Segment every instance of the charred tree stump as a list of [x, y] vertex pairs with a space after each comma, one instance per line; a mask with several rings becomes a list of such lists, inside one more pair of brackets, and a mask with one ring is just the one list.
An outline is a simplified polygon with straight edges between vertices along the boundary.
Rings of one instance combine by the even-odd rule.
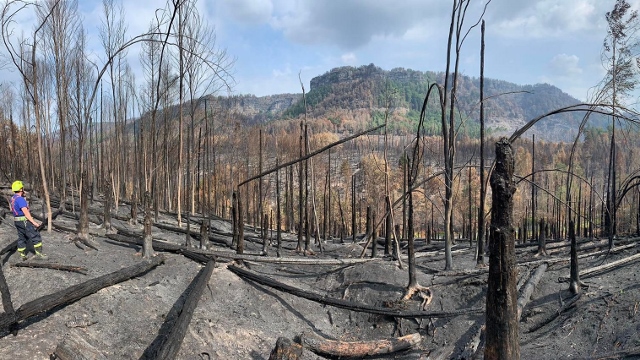
[[298, 360], [302, 355], [303, 351], [303, 347], [287, 338], [283, 337], [279, 337], [276, 343], [275, 347], [270, 354], [269, 360]]
[[519, 325], [517, 319], [517, 269], [515, 253], [514, 232], [512, 224], [513, 202], [513, 195], [516, 189], [513, 177], [515, 163], [513, 149], [507, 138], [502, 138], [496, 143], [495, 150], [496, 154], [495, 167], [490, 177], [490, 185], [492, 189], [491, 231], [489, 239], [489, 270], [486, 309], [486, 336], [485, 359], [520, 359], [519, 339], [518, 335]]
[[311, 333], [304, 333], [299, 337], [302, 345], [317, 354], [324, 356], [355, 358], [363, 358], [369, 356], [375, 356], [389, 354], [408, 349], [420, 343], [421, 338], [420, 334], [416, 333], [397, 338], [382, 339], [369, 341], [348, 342], [344, 341], [331, 340], [323, 338]]
[[57, 307], [71, 303], [96, 292], [103, 288], [122, 282], [145, 273], [159, 265], [164, 261], [164, 257], [155, 257], [149, 260], [140, 262], [134, 265], [67, 288], [52, 294], [41, 297], [24, 304], [20, 308], [15, 311], [15, 315], [4, 313], [0, 315], [0, 329], [4, 329], [13, 324], [26, 319], [32, 316], [45, 312]]
[[178, 317], [173, 325], [166, 334], [158, 334], [163, 340], [151, 353], [150, 359], [175, 359], [182, 343], [195, 309], [199, 301], [202, 294], [208, 283], [216, 262], [212, 260], [202, 269], [193, 281], [193, 285], [192, 289], [187, 296], [187, 298]]

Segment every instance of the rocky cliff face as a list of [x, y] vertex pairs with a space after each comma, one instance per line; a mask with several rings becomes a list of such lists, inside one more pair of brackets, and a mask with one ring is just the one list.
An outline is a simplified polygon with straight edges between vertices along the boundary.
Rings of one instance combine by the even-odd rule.
[[302, 94], [278, 94], [260, 97], [253, 95], [242, 95], [227, 97], [218, 97], [216, 100], [226, 108], [238, 114], [248, 117], [255, 117], [257, 116], [269, 118], [275, 118], [282, 114], [282, 112], [290, 107], [302, 98]]

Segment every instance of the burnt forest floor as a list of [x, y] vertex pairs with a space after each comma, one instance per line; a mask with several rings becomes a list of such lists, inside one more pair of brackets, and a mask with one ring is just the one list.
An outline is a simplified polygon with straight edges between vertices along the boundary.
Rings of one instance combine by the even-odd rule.
[[[471, 310], [486, 307], [487, 269], [477, 269], [473, 251], [468, 242], [460, 241], [453, 247], [453, 271], [444, 271], [444, 244], [440, 241], [427, 245], [423, 239], [416, 242], [418, 283], [431, 289], [434, 300], [422, 310], [419, 296], [401, 302], [408, 283], [406, 248], [402, 250], [403, 268], [384, 253], [380, 242], [376, 261], [332, 265], [232, 261], [230, 225], [227, 221], [217, 220], [212, 223], [216, 240], [210, 242], [210, 250], [229, 255], [217, 256], [213, 272], [196, 306], [177, 355], [178, 359], [268, 359], [279, 337], [295, 340], [302, 333], [313, 333], [324, 338], [345, 341], [363, 341], [393, 338], [415, 333], [421, 334], [420, 342], [411, 349], [376, 357], [403, 359], [467, 359], [473, 354], [484, 320], [484, 313]], [[13, 329], [0, 331], [0, 359], [50, 359], [62, 343], [77, 339], [105, 359], [136, 359], [145, 357], [151, 345], [160, 342], [163, 330], [174, 321], [186, 299], [191, 283], [205, 265], [178, 253], [155, 251], [165, 259], [163, 263], [142, 275], [104, 288], [90, 295], [23, 320]], [[536, 245], [516, 249], [521, 290], [543, 260], [549, 260], [548, 267], [523, 311], [520, 327], [521, 359], [555, 359], [640, 358], [640, 261], [633, 261], [582, 279], [589, 286], [575, 304], [549, 323], [532, 332], [530, 330], [556, 312], [572, 297], [568, 284], [558, 279], [569, 276], [569, 249], [567, 240], [548, 243], [549, 257], [536, 257]], [[82, 282], [137, 264], [141, 261], [141, 247], [107, 238], [98, 215], [90, 215], [90, 232], [98, 250], [76, 243], [72, 231], [78, 222], [71, 212], [55, 218], [53, 232], [42, 231], [46, 263], [74, 266], [87, 270], [83, 273], [15, 265], [21, 261], [15, 249], [2, 255], [2, 267], [14, 308]], [[306, 292], [378, 308], [435, 313], [468, 310], [457, 316], [400, 318], [344, 309], [310, 300], [243, 278], [230, 270], [232, 265]], [[284, 232], [281, 257], [307, 259], [359, 259], [364, 243], [334, 240], [323, 242], [323, 251], [315, 244], [306, 256], [295, 252], [296, 235]], [[620, 239], [615, 248], [626, 247], [607, 256], [594, 253], [605, 248], [579, 251], [581, 271], [640, 254], [636, 239]], [[181, 245], [185, 244], [185, 234], [167, 229], [178, 226], [175, 215], [161, 214], [151, 232], [157, 242]], [[114, 213], [113, 225], [122, 234], [142, 234], [142, 226], [128, 224], [129, 207], [121, 204]], [[0, 229], [0, 250], [17, 239], [11, 216], [5, 213]], [[259, 233], [248, 226], [245, 231], [245, 253], [258, 255], [262, 249]], [[31, 199], [32, 214], [41, 214], [41, 200]], [[301, 359], [324, 358], [305, 348]], [[101, 213], [102, 202], [96, 201], [90, 205], [93, 214]], [[582, 242], [582, 248], [605, 243], [602, 239]], [[275, 241], [267, 249], [268, 256], [276, 257]], [[199, 225], [193, 222], [192, 231], [199, 231]]]

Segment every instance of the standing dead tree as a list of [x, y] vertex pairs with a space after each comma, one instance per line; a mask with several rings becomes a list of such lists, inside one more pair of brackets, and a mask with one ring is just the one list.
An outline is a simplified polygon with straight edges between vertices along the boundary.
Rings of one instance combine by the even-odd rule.
[[36, 123], [37, 143], [37, 149], [41, 183], [43, 192], [45, 197], [45, 204], [47, 211], [48, 225], [47, 225], [49, 232], [52, 224], [52, 215], [50, 197], [47, 180], [47, 173], [45, 170], [45, 156], [43, 146], [43, 137], [41, 129], [44, 121], [43, 106], [41, 99], [43, 85], [38, 77], [41, 72], [38, 66], [43, 64], [37, 57], [38, 41], [38, 36], [52, 15], [53, 9], [57, 6], [58, 2], [52, 5], [51, 10], [39, 18], [40, 22], [33, 32], [30, 57], [24, 50], [24, 46], [27, 45], [24, 39], [20, 42], [20, 46], [16, 48], [13, 42], [13, 27], [16, 22], [16, 17], [30, 4], [19, 1], [8, 1], [3, 5], [0, 21], [2, 39], [5, 49], [13, 64], [20, 74], [26, 91], [33, 107], [34, 115]]
[[515, 242], [514, 229], [512, 225], [513, 203], [513, 196], [516, 190], [513, 174], [515, 165], [513, 148], [507, 139], [503, 138], [497, 142], [495, 147], [496, 157], [495, 167], [490, 178], [492, 194], [491, 228], [489, 242], [489, 270], [486, 309], [486, 336], [485, 359], [520, 359], [520, 350], [518, 334], [519, 326], [517, 316], [517, 269], [515, 259]]

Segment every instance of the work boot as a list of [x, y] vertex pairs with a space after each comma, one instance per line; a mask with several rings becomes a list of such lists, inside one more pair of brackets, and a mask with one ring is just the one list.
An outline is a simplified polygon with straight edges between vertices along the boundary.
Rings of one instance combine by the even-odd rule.
[[22, 261], [26, 261], [28, 258], [26, 252], [26, 248], [22, 248], [24, 249], [18, 249], [18, 253], [20, 254], [20, 257]]
[[40, 244], [35, 246], [34, 245], [35, 255], [35, 259], [39, 260], [43, 260], [47, 258], [47, 254], [46, 256], [42, 251], [42, 245]]

